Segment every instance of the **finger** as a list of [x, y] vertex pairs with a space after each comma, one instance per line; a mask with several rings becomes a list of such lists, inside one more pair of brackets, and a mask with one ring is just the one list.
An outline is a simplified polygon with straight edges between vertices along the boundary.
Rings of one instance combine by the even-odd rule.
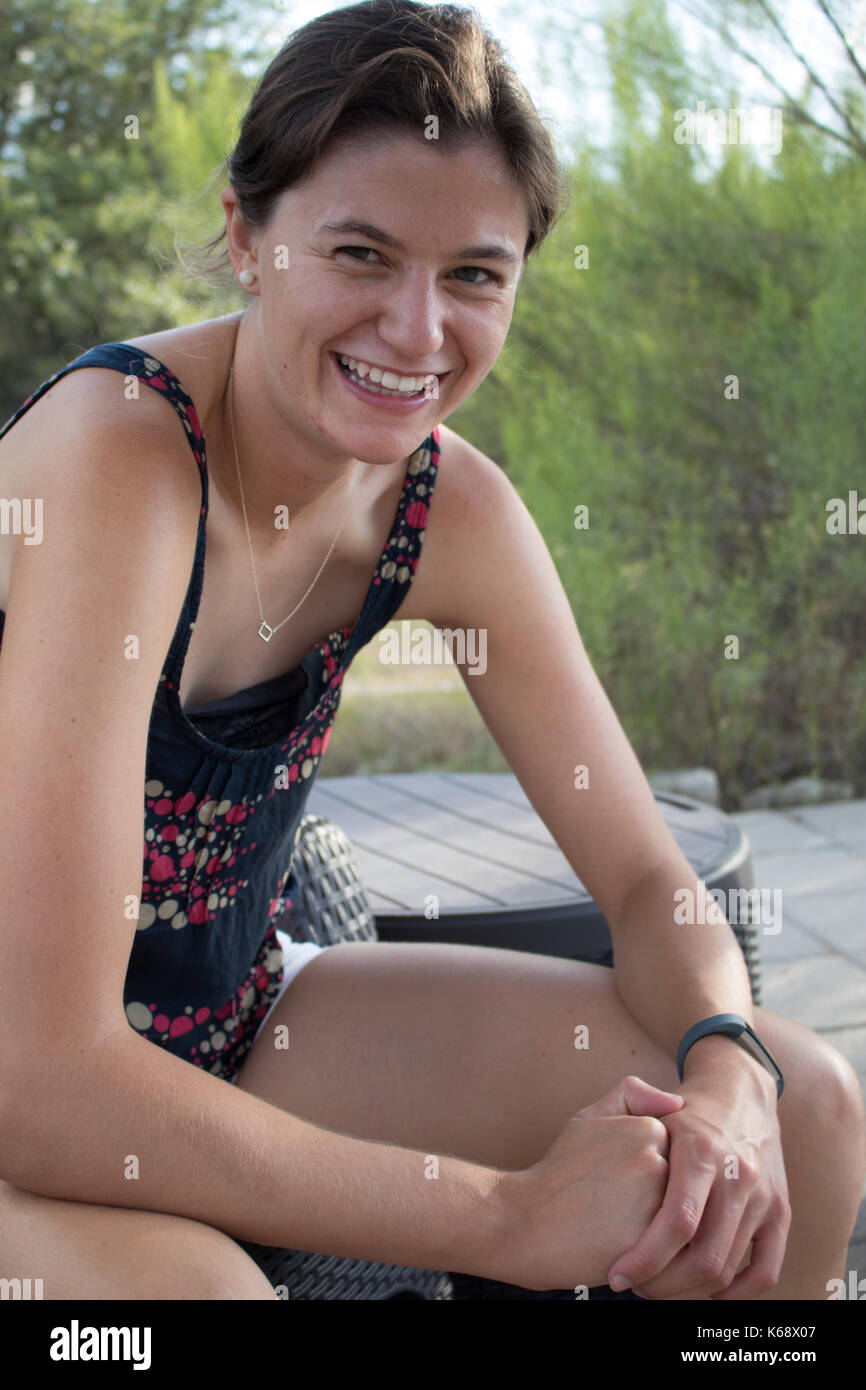
[[754, 1233], [752, 1259], [748, 1267], [738, 1274], [729, 1286], [712, 1297], [719, 1300], [752, 1298], [775, 1287], [780, 1278], [786, 1250], [790, 1221], [782, 1218], [776, 1218], [767, 1222]]
[[[683, 1297], [706, 1298], [717, 1289], [726, 1287], [735, 1275], [751, 1240], [756, 1221], [755, 1216], [749, 1214], [748, 1193], [731, 1193], [732, 1184], [721, 1181], [715, 1184], [705, 1208], [697, 1233], [656, 1278], [640, 1280], [641, 1291], [647, 1298], [662, 1299]], [[720, 1279], [726, 1279], [728, 1284], [720, 1284]]]
[[[706, 1300], [714, 1297], [717, 1291], [717, 1285], [708, 1285], [703, 1286], [684, 1295], [674, 1295], [671, 1301], [686, 1300]], [[749, 1241], [744, 1252], [732, 1262], [737, 1273], [748, 1265], [751, 1253], [752, 1242]], [[641, 1286], [634, 1286], [633, 1292], [646, 1299], [647, 1295]]]
[[608, 1283], [612, 1285], [615, 1278], [625, 1278], [629, 1285], [639, 1284], [643, 1287], [669, 1265], [676, 1254], [695, 1237], [717, 1175], [715, 1162], [696, 1153], [690, 1141], [691, 1136], [678, 1136], [673, 1139], [670, 1150], [668, 1184], [661, 1208], [637, 1243], [614, 1262], [609, 1272]]
[[580, 1117], [596, 1117], [629, 1115], [658, 1117], [680, 1109], [684, 1103], [683, 1096], [660, 1090], [636, 1076], [626, 1076], [600, 1098], [577, 1112]]

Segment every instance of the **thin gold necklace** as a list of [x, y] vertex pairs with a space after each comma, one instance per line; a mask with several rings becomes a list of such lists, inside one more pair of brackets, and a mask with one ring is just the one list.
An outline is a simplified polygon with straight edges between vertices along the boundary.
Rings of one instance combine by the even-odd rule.
[[261, 620], [258, 635], [266, 642], [291, 619], [308, 596], [321, 574], [333, 550], [347, 517], [352, 494], [359, 472], [359, 464], [356, 464], [345, 511], [340, 526], [318, 571], [303, 597], [291, 612], [275, 627], [271, 627], [265, 619], [263, 611], [242, 484], [235, 430], [233, 403], [233, 362], [229, 374], [229, 398], [232, 438], [245, 526], [248, 542], [256, 592]]

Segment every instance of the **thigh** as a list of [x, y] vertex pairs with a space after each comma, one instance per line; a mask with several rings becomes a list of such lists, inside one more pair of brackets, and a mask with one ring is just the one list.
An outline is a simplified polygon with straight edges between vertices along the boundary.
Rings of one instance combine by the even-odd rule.
[[[679, 1085], [674, 1060], [646, 1034], [619, 999], [611, 969], [539, 954], [473, 946], [371, 942], [332, 946], [303, 968], [274, 1009], [245, 1060], [235, 1084], [300, 1117], [340, 1132], [511, 1169], [527, 1167], [543, 1155], [571, 1115], [603, 1094], [623, 1076], [634, 1073], [656, 1086], [675, 1091]], [[811, 1031], [767, 1010], [755, 1009], [756, 1028], [790, 1079], [834, 1058], [843, 1069], [845, 1061]], [[780, 1104], [780, 1116], [796, 1105], [798, 1088], [789, 1080]]]
[[0, 1278], [10, 1281], [30, 1279], [32, 1292], [38, 1287], [33, 1281], [41, 1280], [41, 1296], [46, 1300], [116, 1300], [275, 1299], [275, 1292], [264, 1274], [240, 1246], [225, 1233], [195, 1220], [162, 1213], [47, 1198], [0, 1180]]
[[607, 968], [527, 952], [461, 945], [368, 942], [333, 945], [304, 967], [275, 1007], [243, 1064], [235, 1084], [307, 1120], [344, 1133], [511, 1168], [523, 1167], [543, 1154], [569, 1117], [630, 1071], [669, 1089], [677, 1081], [673, 1061], [646, 1036], [620, 1003]]

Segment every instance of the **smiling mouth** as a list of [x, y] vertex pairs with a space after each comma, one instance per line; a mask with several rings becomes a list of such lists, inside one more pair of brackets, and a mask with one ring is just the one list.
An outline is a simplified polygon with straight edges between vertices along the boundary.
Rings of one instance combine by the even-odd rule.
[[[370, 366], [352, 355], [335, 351], [332, 355], [342, 373], [355, 384], [372, 394], [405, 400], [438, 397], [440, 383], [448, 374], [420, 373], [404, 375]], [[400, 389], [400, 383], [415, 383], [414, 389]]]

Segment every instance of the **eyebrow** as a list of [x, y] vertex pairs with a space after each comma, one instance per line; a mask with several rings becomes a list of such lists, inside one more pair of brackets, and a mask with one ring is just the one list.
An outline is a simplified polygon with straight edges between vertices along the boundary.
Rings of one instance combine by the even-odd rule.
[[[364, 220], [349, 218], [340, 221], [321, 224], [317, 229], [316, 235], [327, 233], [341, 234], [354, 233], [366, 237], [398, 251], [404, 251], [405, 247], [391, 234]], [[520, 262], [520, 257], [510, 246], [495, 242], [469, 246], [456, 251], [452, 259], [493, 259], [517, 266]]]

